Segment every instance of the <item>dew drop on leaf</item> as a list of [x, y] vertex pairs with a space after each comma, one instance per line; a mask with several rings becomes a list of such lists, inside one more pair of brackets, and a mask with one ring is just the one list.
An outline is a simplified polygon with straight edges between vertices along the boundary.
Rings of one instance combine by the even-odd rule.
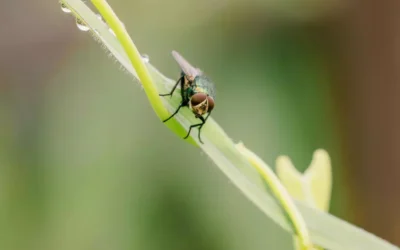
[[143, 54], [142, 56], [141, 54], [142, 60], [146, 63], [148, 63], [150, 60], [149, 56], [147, 54]]
[[61, 10], [65, 13], [71, 13], [71, 10], [67, 7], [65, 3], [61, 3]]
[[89, 31], [90, 29], [81, 19], [77, 18], [76, 20], [76, 24], [79, 30], [80, 29], [82, 31]]

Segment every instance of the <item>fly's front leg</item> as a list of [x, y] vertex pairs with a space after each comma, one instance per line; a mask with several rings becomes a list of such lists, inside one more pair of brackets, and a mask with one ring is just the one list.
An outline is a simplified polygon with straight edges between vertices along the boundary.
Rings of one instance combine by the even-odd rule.
[[177, 81], [173, 88], [172, 89], [170, 93], [164, 94], [159, 94], [159, 96], [171, 96], [171, 98], [173, 94], [179, 83], [183, 80], [183, 76], [181, 76]]
[[174, 113], [168, 118], [163, 121], [164, 123], [171, 119], [173, 117], [178, 113], [181, 108], [182, 107], [186, 105], [184, 104], [186, 103], [182, 102]]
[[199, 131], [198, 136], [199, 141], [203, 144], [202, 140], [201, 139], [201, 130], [204, 125], [206, 122], [211, 113], [212, 112], [209, 112], [206, 118], [205, 118], [201, 116], [198, 117], [202, 122], [198, 124], [191, 125], [189, 129], [188, 133], [184, 139], [187, 139], [189, 136], [191, 132], [192, 128], [197, 127], [199, 127]]

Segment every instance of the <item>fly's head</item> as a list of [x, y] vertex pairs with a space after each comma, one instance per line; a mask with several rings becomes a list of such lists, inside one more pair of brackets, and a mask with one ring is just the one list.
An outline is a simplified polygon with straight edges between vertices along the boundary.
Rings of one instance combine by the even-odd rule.
[[214, 102], [213, 98], [204, 93], [195, 93], [191, 98], [189, 102], [189, 107], [196, 116], [197, 117], [212, 111], [214, 107]]

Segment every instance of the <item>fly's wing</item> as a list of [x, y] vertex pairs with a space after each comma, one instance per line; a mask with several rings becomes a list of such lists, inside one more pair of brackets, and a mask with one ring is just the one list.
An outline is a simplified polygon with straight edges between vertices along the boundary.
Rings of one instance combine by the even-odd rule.
[[211, 79], [204, 75], [203, 75], [196, 78], [196, 85], [201, 88], [205, 90], [205, 92], [215, 100], [216, 96], [216, 89], [214, 84], [211, 80]]
[[194, 67], [176, 51], [172, 51], [172, 55], [179, 65], [182, 71], [188, 76], [190, 76], [194, 78], [197, 76], [202, 74], [201, 70], [198, 70], [200, 69]]
[[216, 96], [216, 89], [214, 83], [207, 77], [205, 77], [208, 82], [207, 87], [207, 91], [210, 97], [211, 96], [214, 100], [215, 102]]

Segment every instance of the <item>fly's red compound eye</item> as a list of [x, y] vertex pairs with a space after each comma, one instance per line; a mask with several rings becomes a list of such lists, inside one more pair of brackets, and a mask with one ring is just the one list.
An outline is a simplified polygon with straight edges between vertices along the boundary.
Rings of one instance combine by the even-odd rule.
[[211, 112], [213, 110], [215, 103], [214, 104], [214, 99], [212, 97], [208, 96], [207, 95], [208, 103], [208, 112]]
[[191, 104], [192, 106], [196, 106], [203, 102], [207, 99], [207, 95], [203, 93], [198, 93], [194, 94], [191, 98]]

